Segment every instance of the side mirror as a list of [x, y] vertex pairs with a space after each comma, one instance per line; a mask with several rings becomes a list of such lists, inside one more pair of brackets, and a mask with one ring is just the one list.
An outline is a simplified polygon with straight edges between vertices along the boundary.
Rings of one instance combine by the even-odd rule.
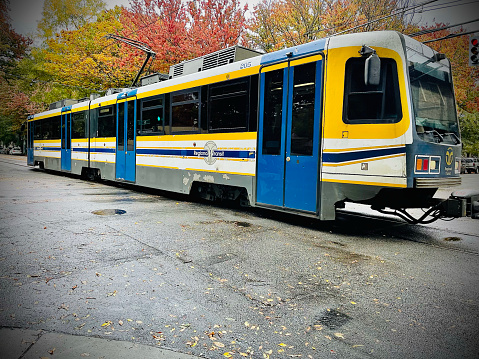
[[374, 51], [365, 61], [364, 77], [365, 85], [379, 85], [380, 81], [381, 73], [381, 63], [380, 59]]

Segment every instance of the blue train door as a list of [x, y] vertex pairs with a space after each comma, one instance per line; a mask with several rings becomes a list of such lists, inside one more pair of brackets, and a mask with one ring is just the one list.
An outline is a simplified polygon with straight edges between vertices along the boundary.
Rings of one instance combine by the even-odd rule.
[[62, 110], [61, 121], [61, 171], [71, 171], [71, 107]]
[[35, 124], [33, 121], [29, 121], [27, 125], [27, 164], [33, 166], [34, 164], [34, 130]]
[[118, 96], [117, 107], [117, 140], [116, 163], [116, 179], [135, 182], [136, 178], [136, 105], [137, 107], [136, 95], [123, 100], [121, 98], [128, 97], [124, 94]]
[[257, 173], [256, 180], [256, 205], [271, 206], [314, 213], [318, 213], [319, 150], [321, 114], [322, 56], [315, 56], [263, 68], [261, 72]]

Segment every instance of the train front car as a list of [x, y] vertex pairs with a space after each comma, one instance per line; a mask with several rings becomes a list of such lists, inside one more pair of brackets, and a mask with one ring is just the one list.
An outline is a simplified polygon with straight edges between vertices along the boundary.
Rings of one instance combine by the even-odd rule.
[[[332, 204], [340, 208], [346, 201], [369, 204], [372, 208], [381, 212], [396, 215], [412, 223], [427, 223], [443, 217], [464, 217], [470, 198], [450, 198], [445, 201], [434, 197], [438, 188], [455, 186], [461, 184], [460, 169], [461, 141], [456, 111], [450, 63], [443, 54], [439, 54], [422, 43], [395, 32], [377, 32], [342, 36], [330, 39], [328, 53], [328, 67], [326, 77], [324, 134], [322, 161], [322, 218], [327, 219], [333, 214], [328, 211]], [[425, 208], [425, 215], [412, 216], [408, 209]]]

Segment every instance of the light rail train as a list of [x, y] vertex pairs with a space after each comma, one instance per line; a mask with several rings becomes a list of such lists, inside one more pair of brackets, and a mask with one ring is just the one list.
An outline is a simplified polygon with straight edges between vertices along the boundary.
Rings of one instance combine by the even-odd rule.
[[[439, 187], [460, 184], [461, 141], [456, 110], [450, 63], [443, 55], [409, 37], [393, 31], [341, 35], [270, 53], [262, 54], [237, 46], [172, 66], [166, 79], [147, 77], [138, 88], [110, 91], [106, 96], [75, 101], [60, 101], [48, 111], [30, 116], [28, 120], [27, 157], [30, 166], [112, 181], [123, 181], [143, 186], [213, 199], [239, 200], [242, 204], [301, 214], [324, 220], [335, 220], [336, 210], [349, 201], [367, 204], [380, 211], [395, 214], [413, 223], [432, 221], [441, 217], [465, 216], [471, 198], [451, 198], [441, 203], [432, 197]], [[426, 208], [428, 217], [414, 218], [406, 211], [411, 208]]]

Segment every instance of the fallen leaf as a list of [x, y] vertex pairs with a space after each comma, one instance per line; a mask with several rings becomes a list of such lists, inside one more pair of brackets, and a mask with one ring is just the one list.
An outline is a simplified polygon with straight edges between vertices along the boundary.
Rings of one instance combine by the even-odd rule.
[[100, 326], [105, 327], [112, 325], [111, 324], [113, 323], [111, 321], [107, 321]]
[[214, 342], [214, 345], [220, 348], [226, 347], [225, 346], [223, 343], [219, 342]]
[[340, 333], [334, 333], [335, 336], [339, 338], [344, 339], [344, 334]]

